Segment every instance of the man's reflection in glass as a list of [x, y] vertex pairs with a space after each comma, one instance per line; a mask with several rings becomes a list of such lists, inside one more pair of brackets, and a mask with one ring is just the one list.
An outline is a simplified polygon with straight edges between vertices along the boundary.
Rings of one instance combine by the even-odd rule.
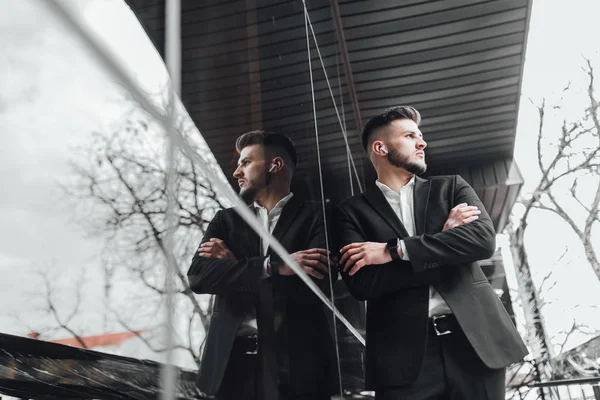
[[[268, 399], [328, 399], [337, 387], [334, 345], [324, 305], [293, 272], [243, 220], [232, 208], [218, 212], [212, 220], [192, 261], [188, 276], [193, 292], [217, 295], [197, 383], [200, 390], [221, 400]], [[323, 215], [319, 204], [306, 201], [290, 191], [290, 183], [297, 164], [296, 150], [290, 139], [281, 134], [252, 131], [239, 136], [235, 145], [240, 158], [233, 176], [237, 179], [241, 195], [250, 205], [263, 225], [286, 249], [292, 257], [326, 294], [329, 290], [329, 275]]]

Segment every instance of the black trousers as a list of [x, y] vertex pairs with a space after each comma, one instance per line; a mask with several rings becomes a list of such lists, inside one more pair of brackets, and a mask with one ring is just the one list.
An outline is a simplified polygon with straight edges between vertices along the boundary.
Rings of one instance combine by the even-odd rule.
[[259, 399], [260, 393], [257, 392], [260, 380], [259, 371], [259, 359], [257, 354], [247, 354], [234, 346], [231, 353], [220, 387], [216, 395], [216, 400], [252, 400]]
[[416, 381], [409, 385], [400, 387], [383, 388], [376, 391], [376, 400], [505, 400], [505, 369], [490, 369], [479, 358], [462, 331], [457, 330], [447, 335], [438, 336], [430, 329], [423, 363]]
[[244, 350], [238, 348], [234, 345], [220, 388], [216, 395], [216, 400], [328, 400], [332, 397], [325, 393], [315, 393], [298, 395], [289, 392], [287, 385], [280, 385], [278, 399], [267, 399], [261, 384], [261, 375], [259, 358], [258, 354], [246, 354]]

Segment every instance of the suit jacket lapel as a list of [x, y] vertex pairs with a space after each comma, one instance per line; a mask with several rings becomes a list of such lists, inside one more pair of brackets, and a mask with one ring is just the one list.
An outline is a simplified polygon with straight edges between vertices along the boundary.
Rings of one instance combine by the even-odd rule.
[[[281, 214], [279, 219], [274, 229], [272, 234], [274, 238], [281, 242], [284, 236], [295, 219], [296, 215], [300, 210], [303, 204], [302, 200], [295, 194], [287, 203], [284, 207]], [[267, 253], [270, 254], [271, 252], [270, 246]]]
[[[245, 246], [247, 250], [246, 256], [256, 256], [260, 255], [261, 251], [261, 239], [259, 235], [240, 217], [238, 217], [240, 225], [238, 226], [243, 227], [245, 232], [246, 240]], [[252, 212], [252, 213], [256, 215], [256, 211], [252, 204], [248, 206]]]
[[424, 233], [426, 228], [425, 226], [426, 216], [428, 206], [429, 198], [430, 185], [430, 181], [416, 176], [415, 179], [415, 184], [413, 196], [414, 196], [414, 214], [415, 222], [416, 234], [419, 235]]
[[394, 231], [398, 236], [399, 238], [408, 237], [408, 233], [392, 208], [379, 188], [376, 187], [365, 192], [365, 197], [373, 208], [385, 221]]

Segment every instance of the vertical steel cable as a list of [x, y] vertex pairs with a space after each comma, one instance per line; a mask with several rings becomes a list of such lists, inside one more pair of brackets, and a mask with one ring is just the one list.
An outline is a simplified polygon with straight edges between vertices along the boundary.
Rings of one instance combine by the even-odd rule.
[[[330, 251], [328, 233], [327, 219], [323, 181], [319, 139], [315, 97], [314, 86], [314, 82], [312, 70], [310, 39], [308, 29], [308, 12], [306, 8], [304, 9], [305, 19], [305, 24], [308, 62], [311, 92], [311, 96], [313, 111], [313, 117], [315, 133], [320, 188], [323, 219], [326, 247], [328, 258], [328, 270], [331, 271], [331, 263], [330, 259], [331, 255]], [[335, 345], [340, 395], [343, 399], [343, 392], [341, 370], [338, 340], [336, 319], [334, 315], [332, 315], [333, 325], [333, 329]], [[335, 307], [334, 299], [334, 295], [332, 278], [330, 272], [329, 277], [329, 285], [331, 302]]]
[[[336, 114], [341, 129], [342, 135], [344, 139], [347, 153], [351, 155], [351, 151], [350, 148], [345, 127], [345, 125], [342, 121], [331, 85], [320, 50], [314, 29], [309, 16], [307, 8], [306, 1], [302, 0], [303, 5], [306, 18], [315, 44], [315, 48], [317, 52], [323, 71]], [[350, 159], [359, 188], [362, 193], [363, 190], [362, 185], [357, 171], [353, 157], [351, 156]]]

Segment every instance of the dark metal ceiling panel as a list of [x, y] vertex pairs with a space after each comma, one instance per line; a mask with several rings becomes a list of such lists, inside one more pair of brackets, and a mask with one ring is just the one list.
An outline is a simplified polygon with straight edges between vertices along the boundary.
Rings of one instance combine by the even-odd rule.
[[[350, 147], [364, 184], [373, 180], [374, 174], [362, 149], [350, 101], [350, 90], [355, 89], [362, 122], [391, 105], [412, 104], [423, 114], [422, 130], [429, 145], [427, 155], [431, 171], [448, 173], [458, 164], [477, 169], [485, 162], [494, 171], [494, 159], [507, 164], [512, 158], [527, 29], [532, 0], [419, 0], [339, 1], [340, 17], [355, 85], [349, 89], [345, 77], [329, 0], [308, 0], [309, 12], [338, 109], [336, 113], [314, 44], [311, 56], [317, 112], [319, 140], [326, 183], [336, 182], [336, 190], [326, 194], [335, 200], [349, 195], [348, 161], [339, 121], [347, 124]], [[292, 137], [298, 146], [300, 161], [296, 182], [302, 189], [314, 194], [318, 186], [314, 126], [302, 1], [245, 0], [207, 1], [182, 0], [182, 99], [224, 170], [229, 172], [235, 137], [244, 131], [261, 128], [281, 131]], [[127, 0], [162, 53], [164, 31], [164, 0]], [[480, 194], [492, 209], [497, 227], [504, 216], [496, 206], [515, 200], [514, 185], [499, 189], [481, 189]], [[477, 174], [467, 173], [465, 178], [475, 185]]]

